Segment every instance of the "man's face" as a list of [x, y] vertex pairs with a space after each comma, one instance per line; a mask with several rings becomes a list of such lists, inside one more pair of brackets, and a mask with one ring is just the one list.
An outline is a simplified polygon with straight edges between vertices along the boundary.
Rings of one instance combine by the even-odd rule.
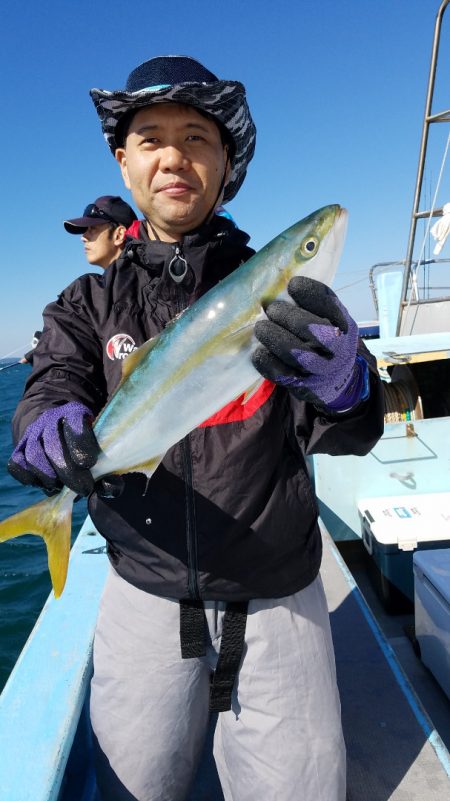
[[113, 230], [108, 224], [102, 225], [91, 226], [83, 233], [81, 237], [84, 247], [86, 259], [90, 264], [99, 266], [104, 269], [120, 255], [125, 232], [125, 228], [121, 226]]
[[191, 107], [177, 104], [156, 104], [139, 110], [133, 117], [124, 146], [116, 151], [116, 158], [120, 165], [125, 185], [130, 189], [137, 206], [151, 223], [159, 237], [166, 241], [178, 241], [182, 234], [199, 226], [221, 197], [217, 197], [225, 171], [229, 169], [226, 158], [227, 148], [223, 145], [218, 127]]

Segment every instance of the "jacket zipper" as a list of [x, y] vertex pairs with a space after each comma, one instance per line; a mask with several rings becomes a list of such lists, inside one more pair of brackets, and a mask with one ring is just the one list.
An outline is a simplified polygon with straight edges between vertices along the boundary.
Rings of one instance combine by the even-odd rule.
[[[180, 284], [185, 278], [188, 268], [187, 262], [184, 256], [180, 245], [176, 244], [174, 255], [168, 266], [168, 272], [176, 285]], [[182, 312], [182, 309], [178, 310]]]
[[[192, 473], [192, 456], [190, 435], [188, 434], [181, 442], [182, 467], [185, 484], [186, 518], [186, 535], [188, 566], [188, 591], [191, 598], [198, 599], [200, 596], [198, 584], [198, 548], [195, 515], [195, 502]], [[176, 284], [177, 292], [177, 312], [181, 313], [184, 309], [180, 284], [187, 272], [187, 263], [183, 255], [181, 248], [177, 243], [175, 250], [175, 254], [169, 265], [169, 271]], [[186, 265], [180, 280], [178, 272], [173, 275], [170, 269], [172, 265], [176, 267]]]
[[188, 585], [189, 597], [197, 599], [200, 597], [198, 582], [198, 551], [195, 518], [195, 502], [192, 478], [192, 465], [190, 435], [188, 435], [181, 441], [181, 448], [186, 491], [186, 533], [188, 564]]

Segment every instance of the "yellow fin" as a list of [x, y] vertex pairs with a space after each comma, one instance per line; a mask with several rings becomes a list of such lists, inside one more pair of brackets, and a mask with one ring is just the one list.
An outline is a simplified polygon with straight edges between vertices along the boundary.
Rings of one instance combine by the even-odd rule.
[[149, 479], [153, 474], [156, 470], [160, 463], [164, 455], [159, 455], [146, 462], [138, 464], [126, 469], [122, 469], [119, 473], [123, 475], [131, 473], [143, 473]]
[[26, 534], [34, 534], [42, 537], [46, 543], [49, 569], [55, 597], [59, 597], [64, 589], [67, 573], [71, 541], [71, 519], [74, 493], [63, 491], [58, 495], [28, 507], [24, 510], [13, 515], [0, 523], [0, 542], [4, 542], [13, 538]]
[[168, 322], [163, 330], [158, 334], [153, 337], [138, 348], [130, 353], [123, 361], [122, 366], [122, 381], [126, 378], [157, 344], [162, 334], [168, 329], [185, 313], [186, 309], [184, 309]]
[[253, 334], [254, 326], [249, 324], [238, 329], [230, 334], [226, 334], [215, 349], [217, 353], [233, 353], [238, 352], [250, 344]]
[[261, 386], [264, 381], [264, 377], [261, 377], [246, 391], [242, 400], [242, 405], [245, 405], [257, 392]]
[[122, 381], [128, 376], [156, 345], [159, 339], [160, 335], [156, 335], [138, 348], [130, 353], [122, 362]]

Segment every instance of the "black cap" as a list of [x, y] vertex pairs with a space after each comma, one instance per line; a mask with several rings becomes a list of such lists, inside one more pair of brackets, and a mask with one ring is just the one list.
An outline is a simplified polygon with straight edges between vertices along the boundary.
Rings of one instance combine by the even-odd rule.
[[113, 223], [118, 226], [122, 225], [128, 228], [137, 218], [132, 208], [119, 196], [101, 196], [85, 208], [82, 217], [72, 219], [64, 221], [64, 227], [67, 232], [73, 234], [82, 234], [91, 226]]

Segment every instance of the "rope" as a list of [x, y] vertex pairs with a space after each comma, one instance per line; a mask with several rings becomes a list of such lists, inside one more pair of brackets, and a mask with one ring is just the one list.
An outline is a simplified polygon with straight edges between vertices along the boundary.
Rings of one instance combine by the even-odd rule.
[[419, 300], [417, 282], [417, 272], [422, 260], [426, 244], [428, 240], [433, 215], [445, 165], [450, 144], [450, 134], [449, 134], [444, 152], [437, 183], [432, 203], [421, 248], [419, 257], [417, 260], [415, 268], [411, 268], [411, 282], [412, 284], [409, 299], [405, 311], [408, 309], [414, 296], [415, 300]]
[[399, 380], [384, 384], [384, 399], [385, 411], [384, 418], [386, 423], [412, 421], [417, 420], [415, 410], [417, 398], [411, 385], [405, 381]]
[[359, 279], [351, 283], [335, 289], [334, 291], [337, 293], [344, 290], [348, 288], [350, 288], [356, 285], [367, 281], [367, 275], [365, 275], [364, 278]]

